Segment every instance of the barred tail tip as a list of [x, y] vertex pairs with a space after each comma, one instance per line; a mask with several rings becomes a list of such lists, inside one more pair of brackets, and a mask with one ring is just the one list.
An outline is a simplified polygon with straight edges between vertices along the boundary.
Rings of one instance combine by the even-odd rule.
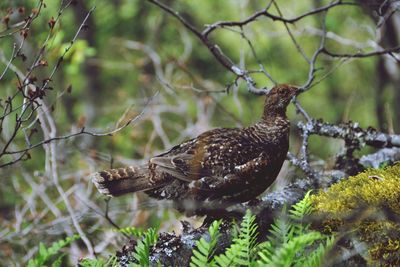
[[91, 174], [90, 178], [97, 188], [100, 193], [110, 196], [118, 196], [126, 194], [140, 191], [144, 191], [153, 187], [149, 182], [148, 169], [147, 167], [138, 166], [138, 167], [130, 166], [125, 168], [111, 169], [105, 170]]
[[93, 173], [89, 176], [91, 181], [92, 181], [100, 193], [109, 196], [113, 196], [108, 189], [105, 184], [106, 180], [101, 174], [100, 172], [95, 172], [97, 173]]

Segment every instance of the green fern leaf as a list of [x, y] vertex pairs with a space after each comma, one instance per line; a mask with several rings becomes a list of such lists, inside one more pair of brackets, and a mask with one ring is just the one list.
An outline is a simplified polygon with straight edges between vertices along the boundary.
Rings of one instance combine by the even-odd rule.
[[[253, 260], [253, 262], [256, 262], [256, 258], [257, 256], [260, 257], [266, 261], [273, 255], [275, 248], [270, 241], [266, 241], [256, 245], [255, 249], [254, 247], [254, 252], [255, 256]], [[263, 253], [260, 253], [261, 252]]]
[[230, 247], [226, 250], [225, 254], [222, 254], [215, 257], [215, 261], [217, 265], [222, 267], [229, 266], [249, 266], [252, 261], [257, 238], [258, 234], [258, 226], [255, 222], [255, 216], [251, 214], [250, 210], [247, 210], [245, 215], [240, 225], [240, 231], [238, 237], [234, 238]]
[[269, 239], [273, 245], [274, 246], [279, 246], [279, 245], [287, 242], [292, 238], [295, 233], [295, 229], [293, 224], [289, 221], [285, 213], [285, 211], [283, 211], [281, 216], [275, 220], [271, 227], [270, 231], [271, 235]]
[[117, 256], [114, 255], [110, 257], [106, 263], [106, 266], [110, 266], [112, 267], [117, 266], [117, 262], [118, 260]]
[[[252, 267], [265, 266], [284, 267], [288, 266], [315, 267], [320, 266], [326, 253], [333, 245], [333, 237], [327, 239], [324, 235], [315, 231], [310, 231], [308, 225], [303, 222], [303, 218], [312, 212], [312, 206], [310, 200], [310, 191], [305, 195], [304, 199], [292, 206], [290, 211], [286, 213], [286, 207], [283, 208], [281, 216], [271, 225], [270, 234], [268, 241], [257, 244], [258, 226], [255, 221], [255, 215], [254, 217], [248, 209], [239, 227], [233, 228], [238, 230], [232, 232], [232, 244], [221, 254], [211, 259], [210, 246], [214, 247], [203, 238], [196, 243], [197, 247], [193, 252], [190, 265], [192, 267], [214, 266], [225, 267], [247, 266]], [[217, 234], [218, 228], [209, 228], [210, 236]]]
[[[59, 253], [59, 250], [68, 245], [74, 241], [80, 238], [80, 236], [79, 235], [75, 235], [71, 237], [67, 237], [66, 239], [55, 242], [48, 248], [42, 243], [40, 241], [39, 246], [38, 254], [34, 257], [35, 258], [30, 259], [27, 265], [27, 267], [40, 267], [46, 265], [46, 263], [49, 263], [50, 259], [54, 256]], [[58, 260], [61, 261], [61, 257], [65, 255], [61, 255]]]
[[[295, 256], [298, 257], [300, 253], [304, 251], [305, 248], [313, 243], [313, 242], [322, 238], [322, 235], [318, 232], [311, 232], [300, 236], [294, 237], [286, 243], [276, 250], [272, 257], [268, 257], [265, 255], [260, 255], [261, 260], [258, 261], [259, 265], [263, 266], [286, 267], [292, 266], [295, 261]], [[261, 251], [260, 254], [264, 254]]]
[[62, 262], [62, 258], [67, 254], [61, 254], [56, 260], [52, 262], [51, 267], [60, 267]]
[[311, 190], [309, 191], [308, 191], [302, 200], [293, 205], [290, 211], [289, 212], [291, 217], [294, 221], [298, 220], [298, 221], [302, 220], [304, 216], [309, 215], [312, 211], [312, 206], [310, 194], [311, 194]]
[[157, 233], [155, 229], [150, 228], [146, 231], [145, 231], [141, 240], [139, 240], [135, 248], [135, 252], [134, 257], [139, 263], [140, 264], [131, 264], [128, 266], [137, 266], [148, 267], [150, 264], [149, 257], [150, 249], [157, 241], [158, 237]]
[[193, 254], [191, 258], [190, 267], [201, 267], [213, 265], [210, 263], [210, 259], [213, 253], [219, 237], [219, 233], [218, 230], [220, 226], [221, 222], [219, 219], [218, 221], [214, 221], [209, 228], [208, 232], [210, 237], [208, 242], [206, 239], [202, 237], [201, 239], [196, 242], [196, 247], [193, 251]]
[[83, 260], [79, 262], [79, 266], [86, 267], [114, 267], [118, 266], [117, 263], [117, 258], [116, 256], [112, 256], [105, 262], [104, 260], [100, 259], [83, 259]]
[[142, 237], [144, 233], [144, 230], [139, 228], [133, 227], [127, 227], [119, 229], [117, 231], [128, 236], [137, 237], [135, 238]]
[[226, 250], [225, 254], [219, 255], [215, 257], [215, 261], [217, 265], [217, 266], [224, 267], [222, 266], [226, 267], [237, 266], [237, 265], [234, 261], [237, 256], [237, 254], [231, 252], [233, 252], [238, 251], [234, 249], [236, 248], [236, 246], [232, 246]]
[[326, 255], [332, 248], [335, 242], [334, 241], [334, 237], [332, 236], [327, 238], [325, 243], [320, 243], [317, 249], [316, 249], [305, 257], [304, 258], [303, 256], [304, 260], [298, 262], [297, 266], [302, 267], [318, 267], [322, 266], [323, 260]]
[[295, 235], [301, 235], [305, 233], [309, 228], [310, 224], [304, 222], [304, 218], [312, 212], [312, 206], [310, 194], [311, 194], [311, 190], [306, 193], [306, 194], [302, 200], [292, 206], [291, 210], [289, 212], [289, 216], [292, 222], [294, 228], [293, 229]]

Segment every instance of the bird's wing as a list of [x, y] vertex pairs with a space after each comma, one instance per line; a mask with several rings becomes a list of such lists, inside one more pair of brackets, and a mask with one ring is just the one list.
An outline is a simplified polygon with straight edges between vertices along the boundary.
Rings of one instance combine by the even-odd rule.
[[251, 179], [256, 179], [257, 174], [263, 173], [263, 171], [272, 163], [268, 157], [265, 153], [261, 153], [258, 157], [254, 158], [243, 164], [235, 166], [235, 170], [230, 174], [226, 175], [223, 179], [215, 180], [212, 185], [212, 187], [215, 191], [216, 188], [225, 188], [235, 186], [241, 186], [251, 181]]
[[200, 179], [204, 177], [212, 175], [212, 170], [204, 166], [204, 159], [209, 155], [207, 149], [210, 142], [217, 142], [220, 137], [221, 139], [221, 133], [225, 133], [226, 129], [215, 129], [210, 131], [209, 131], [202, 134], [196, 138], [192, 139], [174, 147], [168, 151], [150, 159], [150, 163], [155, 165], [163, 171], [170, 174], [178, 179], [189, 182]]
[[175, 177], [182, 180], [190, 182], [201, 178], [205, 176], [211, 175], [211, 170], [204, 168], [203, 160], [205, 156], [204, 155], [204, 151], [200, 151], [199, 149], [194, 149], [181, 153], [177, 153], [165, 154], [161, 156], [154, 157], [150, 159], [150, 163], [154, 164], [158, 167], [163, 171], [170, 174]]
[[266, 168], [271, 162], [271, 161], [269, 157], [266, 153], [262, 152], [259, 156], [255, 158], [250, 160], [244, 164], [236, 166], [235, 167], [235, 173], [240, 176], [251, 176], [251, 174], [256, 174], [260, 172]]
[[[222, 177], [207, 177], [197, 181], [189, 189], [189, 195], [192, 194], [197, 197], [202, 195], [209, 200], [214, 200], [223, 198], [230, 199], [237, 197], [241, 197], [246, 198], [246, 189], [249, 185], [254, 184], [255, 181], [261, 177], [265, 180], [265, 168], [271, 165], [271, 160], [265, 153], [261, 153], [258, 157], [252, 159], [241, 165], [237, 165], [234, 171]], [[260, 186], [260, 190], [264, 187], [259, 183], [255, 183]]]

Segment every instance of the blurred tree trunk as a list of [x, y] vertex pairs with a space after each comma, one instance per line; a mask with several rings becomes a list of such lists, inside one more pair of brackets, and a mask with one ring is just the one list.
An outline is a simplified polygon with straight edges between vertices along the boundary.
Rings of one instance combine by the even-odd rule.
[[[87, 99], [85, 107], [85, 117], [87, 123], [91, 122], [94, 118], [96, 116], [98, 107], [100, 107], [102, 93], [104, 89], [101, 82], [101, 71], [98, 65], [87, 63], [91, 60], [87, 59], [83, 65], [83, 71], [86, 77], [87, 81], [87, 92], [86, 90]], [[96, 25], [93, 16], [89, 16], [88, 20], [86, 21], [86, 25], [88, 28], [88, 30], [81, 31], [80, 36], [88, 42], [89, 47], [99, 47], [96, 44]], [[76, 23], [78, 27], [82, 22], [88, 13], [89, 9], [86, 5], [85, 1], [79, 0], [73, 6], [74, 15]]]
[[[390, 129], [390, 121], [388, 121], [390, 117], [396, 118], [400, 118], [400, 78], [399, 71], [400, 73], [399, 63], [388, 57], [379, 57], [379, 61], [377, 65], [377, 72], [378, 76], [377, 83], [378, 92], [376, 109], [379, 121], [379, 125], [382, 130], [387, 131], [393, 130], [397, 133], [400, 129], [399, 121], [394, 119], [393, 124], [394, 129]], [[400, 38], [400, 16], [396, 13], [392, 15], [380, 29], [381, 38], [380, 45], [383, 47], [391, 47], [398, 46]], [[393, 96], [393, 106], [394, 113], [389, 117], [385, 108], [385, 93], [384, 91], [386, 88], [392, 90]]]
[[[380, 130], [386, 132], [390, 131], [400, 132], [400, 121], [392, 118], [400, 118], [400, 63], [389, 56], [380, 56], [376, 65], [376, 73], [377, 77], [376, 82], [376, 98], [375, 96], [376, 106], [375, 108]], [[365, 10], [376, 23], [378, 25], [377, 32], [380, 46], [387, 49], [395, 47], [400, 44], [400, 16], [396, 10], [395, 1], [371, 1], [367, 2], [363, 1], [358, 1], [363, 5]], [[392, 105], [393, 109], [387, 109], [387, 104]], [[388, 99], [387, 95], [393, 95], [393, 99]], [[390, 110], [394, 110], [394, 114], [389, 114]]]

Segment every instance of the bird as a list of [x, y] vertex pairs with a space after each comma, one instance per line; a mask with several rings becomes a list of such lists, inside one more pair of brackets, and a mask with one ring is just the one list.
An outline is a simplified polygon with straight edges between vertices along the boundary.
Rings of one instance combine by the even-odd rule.
[[150, 158], [146, 164], [106, 170], [91, 174], [90, 178], [96, 186], [100, 193], [110, 196], [118, 196], [130, 193], [143, 191], [152, 198], [171, 200], [178, 204], [178, 209], [189, 210], [201, 210], [208, 202], [210, 207], [216, 204], [227, 203], [231, 204], [244, 202], [254, 199], [265, 191], [275, 180], [279, 173], [288, 152], [290, 123], [286, 115], [286, 110], [292, 98], [296, 96], [300, 91], [298, 87], [286, 84], [279, 84], [268, 90], [265, 96], [264, 109], [260, 120], [251, 126], [240, 128], [217, 128], [204, 132], [196, 137], [175, 146], [163, 153]]

